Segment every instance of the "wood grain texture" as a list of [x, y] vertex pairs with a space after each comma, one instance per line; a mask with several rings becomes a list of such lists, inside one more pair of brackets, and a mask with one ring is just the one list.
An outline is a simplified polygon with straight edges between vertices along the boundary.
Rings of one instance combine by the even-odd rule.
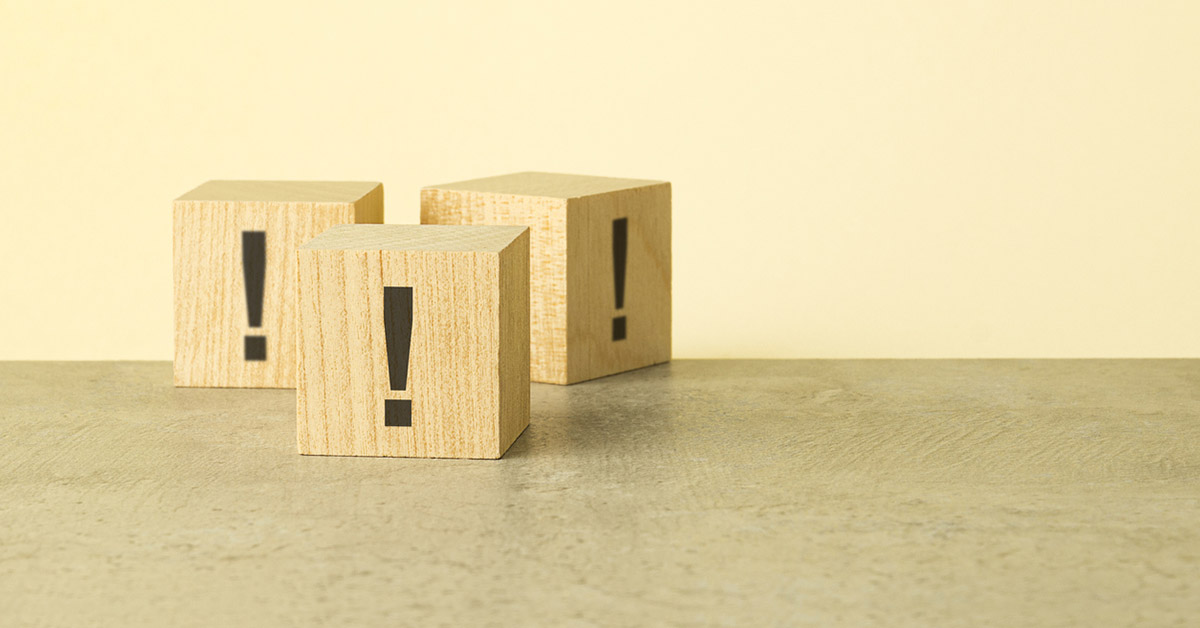
[[[668, 361], [671, 357], [671, 192], [669, 183], [623, 189], [571, 199], [568, 208], [568, 382], [577, 382]], [[612, 223], [617, 218], [626, 218], [628, 239], [623, 308], [615, 308]], [[612, 340], [612, 321], [617, 315], [625, 318], [626, 340]]]
[[565, 199], [431, 189], [422, 191], [421, 222], [428, 225], [522, 225], [530, 228], [530, 322], [531, 380], [539, 382], [567, 383], [567, 348], [568, 326], [566, 293], [567, 285], [567, 203]]
[[[529, 344], [528, 229], [521, 227], [384, 226], [357, 225], [332, 228], [298, 249], [297, 344], [300, 352], [297, 393], [297, 444], [301, 454], [499, 459], [529, 423]], [[406, 389], [398, 392], [390, 388], [383, 305], [384, 286], [411, 287], [413, 314]], [[384, 421], [386, 399], [411, 400], [412, 426], [387, 426]]]
[[296, 395], [288, 390], [173, 389], [170, 363], [0, 363], [0, 596], [4, 626], [206, 627], [211, 626], [572, 626], [1055, 627], [1192, 626], [1200, 598], [1200, 360], [788, 361], [678, 360], [576, 386], [532, 385], [532, 424], [500, 462], [310, 457], [294, 453]]
[[[175, 200], [173, 214], [175, 354], [173, 379], [177, 387], [211, 387], [288, 388], [295, 387], [295, 248], [331, 226], [346, 223], [380, 223], [383, 218], [383, 185], [373, 182], [209, 181]], [[261, 327], [250, 328], [243, 270], [242, 231], [265, 231], [266, 256]], [[244, 350], [246, 335], [266, 336], [266, 360], [247, 361]]]
[[[421, 221], [425, 224], [501, 224], [531, 227], [530, 281], [531, 299], [531, 378], [537, 382], [568, 384], [668, 361], [671, 354], [671, 184], [657, 181], [531, 172], [527, 172], [426, 187], [421, 194]], [[615, 305], [612, 221], [618, 218], [627, 218], [629, 243], [626, 273], [625, 304], [619, 312]], [[613, 341], [612, 318], [623, 315], [627, 322], [627, 339]]]

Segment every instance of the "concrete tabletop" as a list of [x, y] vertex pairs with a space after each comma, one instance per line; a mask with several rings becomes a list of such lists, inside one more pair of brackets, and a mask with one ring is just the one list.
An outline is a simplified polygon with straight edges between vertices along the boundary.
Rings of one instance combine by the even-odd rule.
[[18, 626], [609, 626], [698, 625], [762, 626], [1192, 626], [1200, 617], [1200, 361], [682, 361], [567, 387], [534, 385], [531, 425], [500, 462], [297, 456], [293, 391], [172, 389], [169, 363], [0, 363], [0, 624]]

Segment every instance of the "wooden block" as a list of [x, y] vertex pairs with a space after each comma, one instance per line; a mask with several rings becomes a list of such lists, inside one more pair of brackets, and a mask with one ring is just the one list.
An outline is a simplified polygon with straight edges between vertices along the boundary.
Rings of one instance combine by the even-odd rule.
[[174, 379], [175, 386], [275, 388], [295, 388], [295, 248], [331, 226], [343, 223], [381, 223], [383, 218], [383, 188], [378, 182], [209, 181], [175, 200], [173, 210], [174, 232], [174, 310], [175, 332]]
[[671, 355], [671, 188], [668, 182], [529, 172], [430, 186], [421, 191], [421, 222], [425, 224], [473, 224], [528, 225], [531, 229], [530, 260], [531, 376], [533, 381], [568, 384], [668, 361]]
[[499, 459], [529, 423], [529, 231], [524, 227], [356, 225], [332, 228], [298, 249], [298, 336], [297, 439], [301, 454]]

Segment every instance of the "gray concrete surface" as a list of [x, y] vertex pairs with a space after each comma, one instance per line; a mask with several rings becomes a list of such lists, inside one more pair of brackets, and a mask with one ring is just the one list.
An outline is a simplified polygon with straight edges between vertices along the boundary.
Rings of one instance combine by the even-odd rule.
[[1200, 361], [681, 361], [568, 387], [534, 385], [532, 425], [500, 462], [302, 457], [295, 453], [292, 391], [173, 389], [167, 363], [0, 363], [0, 624], [27, 626], [686, 626], [1135, 626], [1198, 625], [1200, 614]]

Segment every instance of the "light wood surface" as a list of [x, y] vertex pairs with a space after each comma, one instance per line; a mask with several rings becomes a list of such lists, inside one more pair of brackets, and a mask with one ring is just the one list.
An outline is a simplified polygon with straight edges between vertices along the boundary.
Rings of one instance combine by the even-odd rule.
[[425, 189], [451, 190], [510, 195], [564, 199], [570, 199], [643, 187], [661, 185], [663, 181], [557, 173], [551, 173], [527, 171], [454, 182], [431, 186]]
[[[351, 182], [209, 181], [174, 201], [174, 300], [175, 334], [174, 383], [179, 387], [211, 387], [290, 388], [295, 386], [295, 322], [294, 304], [296, 247], [337, 223], [381, 223], [383, 218], [383, 187], [376, 182]], [[265, 265], [263, 272], [262, 318], [260, 327], [250, 327], [243, 263], [243, 231], [265, 231]], [[265, 360], [246, 360], [245, 336], [265, 336]]]
[[[669, 183], [662, 183], [577, 198], [568, 202], [568, 381], [573, 383], [668, 361], [671, 357], [671, 191]], [[613, 220], [625, 217], [627, 224], [627, 248], [623, 307], [618, 309], [614, 304]], [[612, 330], [614, 317], [624, 317], [626, 339], [613, 341]]]
[[[359, 181], [333, 182], [329, 181], [278, 181], [256, 180], [211, 180], [180, 196], [178, 201], [217, 201], [283, 203], [334, 203], [338, 204], [353, 203], [379, 190], [382, 186], [379, 182]], [[364, 211], [376, 210], [376, 206], [364, 206]]]
[[[299, 367], [297, 397], [297, 442], [301, 454], [462, 458], [500, 458], [529, 423], [529, 230], [520, 226], [339, 225], [328, 230], [297, 250], [299, 280], [297, 294]], [[411, 288], [411, 345], [407, 365], [407, 382], [402, 390], [392, 390], [383, 303], [385, 286]], [[385, 408], [388, 398], [411, 401], [411, 425], [386, 425]]]
[[291, 391], [173, 389], [169, 363], [0, 363], [0, 623], [12, 626], [588, 626], [798, 626], [831, 627], [1190, 626], [1200, 603], [1200, 361], [679, 361], [573, 386], [532, 386], [532, 424], [500, 461], [309, 457], [295, 454], [295, 396]]
[[[427, 187], [421, 192], [421, 222], [427, 224], [491, 224], [528, 225], [531, 230], [531, 378], [538, 382], [568, 384], [668, 361], [671, 354], [671, 190], [669, 182], [533, 172], [525, 172]], [[616, 308], [613, 220], [626, 219], [628, 244], [625, 259], [623, 307]], [[613, 318], [625, 317], [626, 338], [615, 340]]]
[[568, 327], [566, 292], [567, 288], [567, 203], [565, 199], [494, 194], [484, 194], [426, 189], [421, 192], [421, 223], [431, 225], [524, 225], [530, 228], [530, 306], [531, 380], [538, 382], [567, 383], [567, 345]]

